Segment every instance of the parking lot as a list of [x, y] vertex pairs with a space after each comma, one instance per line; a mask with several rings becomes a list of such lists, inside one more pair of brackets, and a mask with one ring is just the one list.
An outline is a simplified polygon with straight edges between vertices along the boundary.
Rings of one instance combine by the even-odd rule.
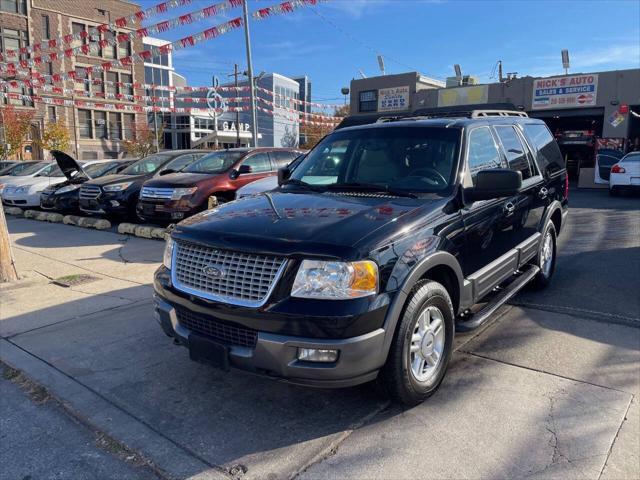
[[[559, 262], [552, 285], [543, 292], [524, 291], [499, 311], [492, 322], [480, 331], [458, 336], [452, 365], [440, 390], [425, 403], [409, 410], [390, 403], [370, 385], [341, 390], [306, 389], [236, 372], [225, 373], [190, 361], [186, 349], [175, 346], [161, 331], [153, 316], [151, 278], [162, 258], [163, 242], [18, 218], [7, 218], [18, 268], [24, 280], [0, 288], [0, 358], [4, 375], [1, 381], [0, 478], [94, 478], [108, 475], [117, 478], [277, 478], [562, 478], [640, 479], [640, 199], [636, 196], [610, 198], [605, 190], [572, 190], [568, 223], [559, 239]], [[53, 282], [72, 283], [66, 287]]]

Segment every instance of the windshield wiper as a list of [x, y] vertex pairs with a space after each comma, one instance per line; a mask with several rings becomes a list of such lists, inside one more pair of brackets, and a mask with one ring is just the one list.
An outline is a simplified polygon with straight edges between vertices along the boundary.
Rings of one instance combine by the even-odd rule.
[[394, 189], [386, 185], [366, 183], [353, 182], [351, 183], [347, 183], [331, 184], [326, 186], [326, 190], [358, 190], [374, 192], [384, 192], [395, 196], [413, 198], [418, 198], [418, 196], [412, 193], [406, 191]]
[[319, 192], [324, 190], [323, 189], [298, 179], [293, 178], [289, 178], [282, 183], [282, 185], [293, 185], [308, 189], [309, 190], [315, 191]]

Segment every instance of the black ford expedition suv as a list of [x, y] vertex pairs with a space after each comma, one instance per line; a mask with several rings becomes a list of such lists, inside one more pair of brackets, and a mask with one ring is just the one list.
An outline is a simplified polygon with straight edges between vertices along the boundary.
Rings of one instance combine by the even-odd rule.
[[305, 385], [336, 387], [349, 386], [379, 378], [393, 398], [411, 405], [428, 398], [441, 383], [451, 356], [454, 332], [472, 330], [487, 320], [495, 310], [528, 283], [541, 288], [549, 283], [556, 265], [556, 241], [567, 212], [567, 177], [560, 151], [546, 125], [519, 112], [474, 111], [466, 118], [410, 119], [342, 129], [327, 135], [292, 171], [279, 171], [279, 189], [242, 199], [199, 214], [177, 225], [166, 245], [163, 264], [155, 274], [155, 315], [165, 333], [189, 348], [190, 358], [226, 368], [235, 367]]

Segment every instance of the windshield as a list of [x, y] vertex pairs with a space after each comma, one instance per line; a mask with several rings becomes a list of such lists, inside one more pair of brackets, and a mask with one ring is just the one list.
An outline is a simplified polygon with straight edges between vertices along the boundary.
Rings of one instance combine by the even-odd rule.
[[235, 163], [246, 154], [246, 152], [230, 151], [219, 151], [204, 156], [183, 170], [185, 173], [196, 173], [211, 174], [222, 173], [229, 169]]
[[12, 171], [11, 175], [18, 176], [25, 176], [32, 175], [36, 173], [41, 169], [46, 166], [51, 164], [48, 162], [36, 162], [22, 168], [17, 171]]
[[141, 159], [120, 172], [121, 174], [128, 175], [153, 174], [163, 165], [173, 157], [171, 155], [161, 154], [154, 154]]
[[39, 177], [63, 177], [65, 176], [62, 172], [60, 168], [57, 164], [58, 163], [49, 163], [49, 166], [45, 168], [36, 175]]
[[373, 186], [378, 185], [383, 189], [421, 193], [446, 191], [452, 184], [459, 150], [460, 130], [435, 127], [397, 127], [359, 129], [336, 132], [328, 136], [310, 152], [292, 173], [291, 180], [328, 188], [347, 187], [359, 184]]
[[118, 165], [118, 162], [108, 162], [104, 163], [92, 164], [88, 166], [83, 168], [87, 175], [92, 178], [97, 178], [103, 175], [111, 170], [114, 166]]

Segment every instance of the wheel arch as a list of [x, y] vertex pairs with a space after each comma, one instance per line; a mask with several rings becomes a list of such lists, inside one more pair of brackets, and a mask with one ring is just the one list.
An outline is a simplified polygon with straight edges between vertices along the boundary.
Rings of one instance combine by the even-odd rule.
[[454, 316], [458, 314], [462, 305], [466, 304], [471, 294], [468, 284], [464, 279], [461, 266], [458, 261], [451, 253], [440, 251], [431, 254], [419, 261], [409, 273], [404, 280], [401, 287], [397, 292], [387, 312], [385, 322], [384, 358], [386, 358], [397, 328], [398, 322], [405, 309], [410, 294], [415, 284], [420, 280], [429, 279], [440, 283], [447, 289], [454, 307]]

